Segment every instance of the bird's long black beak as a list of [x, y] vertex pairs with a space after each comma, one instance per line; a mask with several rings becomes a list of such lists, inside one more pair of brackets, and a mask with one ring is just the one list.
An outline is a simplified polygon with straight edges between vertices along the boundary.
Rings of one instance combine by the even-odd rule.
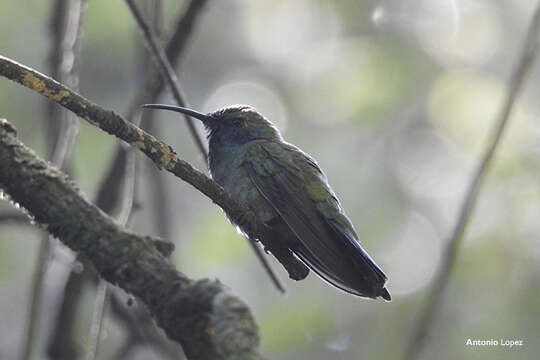
[[185, 114], [202, 121], [207, 122], [213, 120], [213, 118], [207, 115], [191, 109], [173, 105], [159, 104], [145, 104], [141, 106], [144, 108], [159, 109], [172, 111], [179, 112]]

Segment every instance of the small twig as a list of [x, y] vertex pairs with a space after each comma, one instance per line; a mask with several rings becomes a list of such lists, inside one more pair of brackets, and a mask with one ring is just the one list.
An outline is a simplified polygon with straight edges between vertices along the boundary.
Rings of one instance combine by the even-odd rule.
[[260, 247], [254, 242], [248, 239], [247, 240], [254, 253], [273, 283], [276, 287], [281, 293], [285, 293], [286, 291], [284, 286], [280, 280], [277, 275], [271, 267]]
[[99, 280], [94, 301], [94, 305], [88, 340], [88, 345], [85, 358], [87, 360], [95, 360], [99, 349], [100, 340], [103, 328], [103, 318], [108, 296], [108, 292], [107, 290], [108, 286], [107, 282], [100, 278]]
[[94, 284], [96, 276], [90, 263], [84, 257], [78, 256], [76, 260], [82, 268], [82, 272], [75, 271], [71, 271], [63, 292], [64, 296], [62, 302], [59, 313], [51, 327], [51, 339], [47, 347], [47, 354], [49, 359], [60, 360], [67, 360], [80, 359], [83, 352], [83, 348], [79, 341], [78, 321], [81, 313], [78, 307], [80, 300], [84, 293], [85, 287], [88, 283]]
[[[96, 295], [94, 302], [94, 309], [90, 328], [90, 332], [86, 356], [86, 360], [95, 360], [98, 353], [103, 327], [104, 314], [106, 305], [108, 302], [109, 294], [107, 282], [100, 278], [98, 284]], [[124, 182], [122, 200], [117, 220], [119, 224], [125, 227], [132, 211], [133, 205], [135, 182], [136, 155], [134, 149], [130, 148], [127, 152], [126, 157], [124, 176], [123, 178]]]
[[[152, 30], [144, 18], [138, 7], [133, 0], [125, 0], [144, 36], [145, 41], [150, 48], [160, 66], [163, 75], [169, 86], [175, 101], [181, 106], [188, 106], [176, 75], [164, 51], [158, 43]], [[198, 132], [191, 118], [186, 115], [185, 118], [190, 132], [201, 154], [204, 158], [205, 162], [207, 161], [207, 156], [206, 149], [203, 143], [202, 138]]]
[[443, 257], [442, 263], [433, 281], [434, 285], [429, 294], [417, 327], [412, 337], [405, 355], [405, 360], [412, 360], [418, 357], [425, 345], [426, 337], [435, 316], [441, 305], [446, 288], [469, 220], [474, 208], [482, 184], [508, 122], [517, 97], [524, 84], [526, 78], [529, 73], [536, 58], [539, 46], [540, 14], [540, 2], [539, 2], [529, 27], [522, 52], [517, 65], [511, 77], [505, 100], [497, 119], [484, 153], [477, 166], [459, 212], [459, 215]]
[[[206, 6], [207, 0], [192, 0], [187, 3], [185, 10], [180, 12], [171, 35], [165, 46], [165, 54], [170, 63], [173, 68], [177, 66], [180, 58], [186, 48], [195, 27], [196, 21], [203, 12], [203, 8]], [[143, 56], [146, 64], [145, 84], [139, 88], [139, 92], [134, 98], [127, 113], [128, 119], [133, 118], [136, 114], [140, 114], [140, 108], [142, 104], [156, 102], [165, 85], [159, 70], [159, 64], [155, 64], [154, 60], [149, 62], [154, 66], [148, 66], [148, 56]], [[169, 200], [165, 193], [165, 180], [159, 172], [151, 171], [150, 174], [152, 176], [151, 183], [154, 188], [152, 192], [154, 195], [152, 199], [155, 209], [153, 212], [156, 225], [160, 235], [166, 239], [170, 238], [171, 222], [171, 215], [167, 212]], [[142, 117], [141, 128], [146, 128], [149, 133], [156, 134], [158, 125], [154, 120], [155, 112], [143, 112]], [[162, 12], [156, 9], [152, 22], [156, 36], [161, 38], [162, 30], [160, 26], [162, 22]], [[147, 51], [148, 47], [143, 44], [143, 50]], [[203, 157], [206, 158], [206, 151]]]
[[[49, 11], [48, 30], [50, 39], [47, 60], [47, 66], [50, 72], [51, 77], [63, 82], [61, 71], [62, 56], [65, 55], [62, 44], [65, 33], [69, 11], [70, 0], [54, 0]], [[61, 136], [62, 121], [58, 121], [59, 114], [62, 109], [52, 102], [45, 102], [47, 117], [44, 119], [46, 124], [45, 130], [47, 137], [47, 150], [49, 158], [52, 158], [55, 150], [55, 145]]]
[[0, 216], [0, 223], [7, 223], [14, 222], [12, 223], [25, 224], [32, 225], [31, 223], [31, 219], [26, 215], [22, 213], [16, 212], [12, 213], [1, 213]]
[[[209, 0], [191, 0], [188, 5], [184, 13], [180, 15], [175, 27], [165, 47], [165, 54], [170, 63], [173, 68], [177, 65], [187, 45], [193, 31], [196, 21], [202, 13], [202, 10]], [[165, 84], [159, 70], [159, 64], [156, 64], [146, 76], [145, 84], [141, 87], [139, 93], [134, 98], [127, 113], [127, 118], [133, 118], [135, 113], [140, 111], [140, 106], [146, 103], [155, 101], [159, 96], [163, 89]]]
[[0, 187], [16, 202], [26, 209], [38, 223], [46, 225], [47, 230], [66, 245], [88, 259], [102, 278], [136, 296], [145, 304], [152, 315], [170, 338], [180, 343], [189, 358], [204, 360], [234, 360], [260, 359], [258, 330], [248, 306], [218, 281], [202, 280], [195, 281], [178, 272], [166, 257], [172, 252], [172, 247], [165, 248], [161, 240], [128, 232], [82, 196], [66, 175], [39, 158], [16, 138], [16, 131], [6, 120], [0, 120]]
[[184, 360], [183, 352], [178, 344], [163, 336], [163, 334], [156, 326], [146, 308], [137, 302], [135, 302], [129, 306], [125, 304], [125, 299], [114, 292], [110, 296], [111, 312], [120, 324], [129, 334], [124, 340], [124, 344], [120, 347], [112, 357], [114, 359], [128, 359], [127, 356], [131, 348], [143, 345], [151, 348], [156, 355], [161, 354], [159, 358], [175, 360]]
[[[49, 59], [51, 71], [60, 81], [76, 89], [78, 84], [78, 63], [80, 51], [80, 42], [86, 9], [86, 0], [56, 0], [51, 10], [50, 26], [51, 30], [51, 47]], [[47, 127], [50, 136], [48, 140], [52, 146], [50, 150], [52, 163], [60, 169], [67, 168], [76, 136], [78, 132], [78, 121], [74, 115], [50, 102], [47, 102]], [[38, 259], [32, 286], [31, 299], [25, 337], [24, 347], [21, 353], [22, 359], [27, 359], [31, 358], [35, 343], [36, 331], [42, 300], [43, 285], [45, 274], [45, 270], [51, 260], [49, 254], [56, 249], [51, 244], [51, 239], [49, 235], [45, 234], [40, 244]]]
[[[177, 77], [170, 62], [169, 61], [165, 52], [159, 45], [155, 35], [142, 14], [133, 0], [126, 0], [127, 3], [136, 21], [144, 36], [144, 38], [156, 60], [159, 64], [162, 71], [163, 76], [167, 82], [178, 105], [183, 106], [188, 106], [184, 96]], [[270, 266], [261, 250], [257, 245], [252, 243], [250, 246], [269, 277], [279, 291], [284, 293], [285, 289], [278, 277]], [[189, 127], [191, 133], [195, 140], [200, 152], [206, 161], [208, 156], [202, 140], [195, 127], [192, 120], [189, 116], [184, 115]]]
[[[64, 34], [60, 44], [62, 54], [57, 65], [58, 67], [59, 82], [63, 83], [74, 90], [78, 90], [79, 78], [79, 66], [82, 34], [83, 30], [87, 7], [87, 0], [70, 0], [67, 12], [67, 16]], [[59, 140], [56, 143], [54, 151], [52, 155], [52, 163], [62, 170], [67, 168], [75, 140], [78, 133], [78, 119], [72, 114], [64, 110], [60, 112], [62, 119], [62, 129]], [[50, 119], [57, 121], [59, 119]]]

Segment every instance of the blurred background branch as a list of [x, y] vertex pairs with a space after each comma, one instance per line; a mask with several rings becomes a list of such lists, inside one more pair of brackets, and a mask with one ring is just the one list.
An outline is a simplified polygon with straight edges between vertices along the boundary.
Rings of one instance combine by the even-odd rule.
[[31, 225], [31, 220], [27, 215], [20, 213], [11, 212], [8, 212], [0, 214], [0, 223], [7, 222], [5, 223], [12, 222], [19, 224], [26, 224]]
[[456, 259], [468, 224], [473, 212], [485, 177], [507, 126], [517, 98], [527, 79], [538, 54], [540, 30], [540, 2], [538, 2], [523, 43], [523, 48], [509, 82], [507, 92], [484, 151], [473, 174], [458, 215], [457, 220], [442, 258], [442, 262], [433, 281], [433, 286], [428, 295], [425, 306], [421, 310], [418, 325], [412, 336], [405, 356], [405, 360], [414, 360], [420, 356], [433, 323], [436, 319], [451, 275], [456, 263]]
[[[125, 0], [129, 8], [144, 36], [145, 41], [160, 66], [162, 78], [166, 80], [176, 102], [181, 106], [188, 106], [184, 96], [175, 72], [164, 51], [158, 43], [158, 41], [150, 26], [145, 19], [134, 0]], [[196, 127], [195, 126], [193, 121], [189, 116], [184, 116], [190, 132], [201, 154], [206, 162], [207, 158], [206, 149]]]
[[[49, 17], [50, 47], [48, 61], [49, 70], [53, 78], [77, 91], [79, 82], [78, 65], [80, 56], [82, 32], [87, 5], [86, 0], [55, 0], [52, 4]], [[54, 165], [60, 169], [64, 170], [68, 169], [74, 144], [78, 131], [78, 119], [71, 113], [51, 101], [46, 100], [44, 104], [47, 110], [46, 124], [49, 158]], [[49, 234], [44, 233], [40, 246], [30, 298], [30, 304], [28, 313], [25, 338], [21, 352], [21, 360], [31, 359], [36, 345], [36, 333], [38, 329], [41, 308], [44, 304], [44, 280], [46, 271], [54, 257], [54, 252], [58, 250]], [[57, 294], [54, 298], [61, 298], [63, 294]]]

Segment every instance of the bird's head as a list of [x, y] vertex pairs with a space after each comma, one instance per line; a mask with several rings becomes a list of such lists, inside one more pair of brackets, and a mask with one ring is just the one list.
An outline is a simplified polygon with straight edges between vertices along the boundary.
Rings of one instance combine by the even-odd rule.
[[270, 140], [282, 140], [281, 135], [276, 127], [268, 120], [253, 108], [247, 105], [235, 105], [222, 108], [208, 114], [204, 114], [187, 108], [169, 105], [157, 104], [147, 104], [142, 106], [148, 108], [169, 110], [185, 114], [202, 121], [207, 131], [209, 141], [211, 146], [235, 146], [242, 145], [248, 142], [261, 139]]

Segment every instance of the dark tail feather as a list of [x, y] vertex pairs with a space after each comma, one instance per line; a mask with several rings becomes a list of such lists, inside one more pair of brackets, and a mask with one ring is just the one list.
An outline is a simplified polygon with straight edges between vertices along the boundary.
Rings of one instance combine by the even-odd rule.
[[368, 298], [374, 298], [381, 297], [387, 301], [391, 301], [391, 297], [387, 289], [381, 286], [378, 290], [376, 289], [377, 285], [364, 282], [360, 283], [358, 282], [359, 278], [351, 273], [351, 268], [343, 269], [334, 268], [330, 269], [326, 266], [318, 261], [303, 247], [299, 247], [294, 252], [298, 257], [303, 262], [322, 279], [339, 289], [353, 295]]
[[386, 288], [383, 288], [379, 294], [379, 296], [383, 298], [385, 300], [389, 302], [392, 300], [390, 294]]

